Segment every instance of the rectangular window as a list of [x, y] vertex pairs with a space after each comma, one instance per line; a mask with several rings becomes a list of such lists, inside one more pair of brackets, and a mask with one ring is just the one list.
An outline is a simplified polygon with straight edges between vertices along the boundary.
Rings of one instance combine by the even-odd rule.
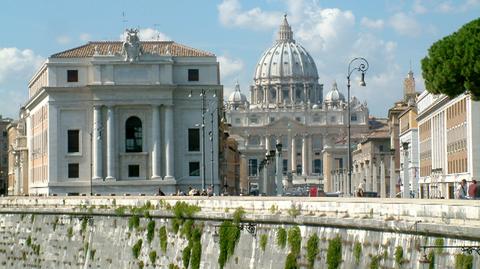
[[283, 175], [286, 175], [288, 170], [288, 159], [283, 159]]
[[67, 139], [68, 149], [68, 153], [78, 153], [79, 151], [79, 130], [68, 130]]
[[189, 176], [200, 176], [200, 162], [190, 162], [189, 165]]
[[78, 82], [78, 70], [67, 70], [67, 82]]
[[249, 159], [249, 165], [248, 163], [249, 171], [249, 176], [257, 176], [258, 174], [258, 163], [257, 159]]
[[313, 165], [314, 169], [313, 173], [317, 174], [321, 174], [323, 173], [322, 160], [318, 159], [316, 159], [313, 161]]
[[128, 165], [128, 177], [139, 177], [140, 175], [139, 173], [140, 167], [139, 165]]
[[339, 169], [343, 169], [343, 159], [341, 158], [335, 158], [336, 168]]
[[188, 81], [199, 81], [199, 70], [197, 69], [188, 69]]
[[357, 115], [356, 114], [352, 114], [351, 117], [351, 121], [357, 121]]
[[192, 128], [188, 129], [188, 151], [200, 151], [200, 130], [197, 128]]
[[79, 178], [79, 164], [77, 163], [69, 163], [68, 166], [68, 178]]

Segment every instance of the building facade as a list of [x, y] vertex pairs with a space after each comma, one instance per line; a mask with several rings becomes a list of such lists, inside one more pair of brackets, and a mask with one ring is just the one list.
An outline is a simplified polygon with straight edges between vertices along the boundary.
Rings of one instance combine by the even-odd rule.
[[[356, 148], [352, 153], [352, 184], [356, 190], [363, 181], [363, 191], [367, 192], [371, 192], [380, 197], [384, 198], [389, 196], [390, 192], [390, 176], [391, 162], [390, 139], [388, 127], [386, 121], [383, 122], [384, 126], [373, 131], [364, 137], [360, 143], [358, 143]], [[347, 174], [340, 174], [341, 179], [345, 179]], [[341, 191], [345, 192], [345, 189]]]
[[284, 184], [291, 180], [293, 184], [313, 184], [322, 185], [328, 191], [332, 190], [331, 171], [338, 168], [343, 168], [346, 161], [347, 107], [349, 100], [351, 106], [352, 133], [367, 133], [369, 114], [366, 103], [361, 103], [356, 97], [346, 101], [335, 83], [323, 99], [323, 85], [318, 83], [319, 79], [315, 62], [306, 49], [296, 42], [293, 37], [293, 32], [285, 16], [281, 24], [276, 42], [262, 54], [254, 73], [253, 84], [250, 88], [250, 104], [241, 92], [238, 85], [228, 100], [226, 117], [231, 126], [230, 132], [237, 140], [245, 162], [241, 167], [245, 170], [242, 174], [248, 177], [240, 182], [247, 182], [250, 190], [255, 189], [261, 184], [263, 173], [260, 169], [264, 167], [266, 154], [276, 150], [276, 145], [281, 145], [281, 166]]
[[20, 109], [20, 119], [11, 122], [7, 127], [7, 131], [9, 144], [8, 151], [8, 195], [29, 195], [28, 182], [28, 153], [26, 131], [26, 125], [24, 109]]
[[402, 180], [402, 189], [406, 186], [405, 181], [405, 171], [407, 171], [407, 179], [409, 187], [410, 197], [413, 198], [419, 198], [419, 187], [418, 183], [419, 177], [419, 166], [418, 135], [417, 112], [416, 105], [410, 105], [406, 110], [399, 115], [399, 133], [400, 155], [400, 177]]
[[[402, 182], [402, 178], [400, 177], [401, 163], [401, 155], [400, 132], [400, 115], [406, 111], [409, 107], [415, 105], [416, 96], [418, 96], [415, 87], [415, 80], [414, 75], [411, 69], [404, 80], [403, 85], [403, 99], [395, 103], [388, 111], [388, 123], [391, 142], [390, 143], [393, 156], [393, 160], [394, 170], [396, 182], [395, 186], [392, 185], [391, 198], [396, 197], [396, 193], [399, 193], [401, 190]], [[392, 189], [395, 188], [395, 191]]]
[[3, 118], [0, 114], [0, 195], [7, 195], [8, 169], [9, 171], [8, 164], [8, 137], [7, 126], [13, 121], [9, 118]]
[[454, 198], [454, 191], [460, 181], [465, 178], [469, 183], [472, 179], [479, 180], [480, 166], [480, 143], [474, 139], [480, 137], [480, 122], [473, 117], [480, 114], [480, 103], [472, 100], [470, 95], [464, 94], [452, 99], [442, 95], [434, 95], [425, 91], [418, 97], [417, 104], [418, 110], [419, 162], [420, 175], [419, 180], [421, 198]]
[[[190, 187], [200, 188], [212, 183], [219, 189], [218, 168], [218, 115], [212, 113], [212, 120], [205, 112], [207, 108], [217, 112], [224, 91], [219, 81], [219, 66], [215, 55], [170, 41], [140, 41], [136, 30], [127, 30], [124, 42], [114, 41], [94, 42], [50, 56], [29, 82], [29, 99], [26, 105], [26, 129], [29, 157], [29, 191], [32, 195], [95, 193], [113, 193], [148, 194], [157, 193], [160, 187], [166, 194]], [[212, 160], [213, 172], [207, 169], [207, 161]], [[211, 131], [211, 140], [207, 135]]]

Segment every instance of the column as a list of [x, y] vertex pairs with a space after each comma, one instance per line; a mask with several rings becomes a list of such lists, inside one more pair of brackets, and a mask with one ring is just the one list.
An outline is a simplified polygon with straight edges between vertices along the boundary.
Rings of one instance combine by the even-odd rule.
[[296, 142], [296, 138], [294, 134], [291, 139], [291, 167], [292, 173], [296, 174]]
[[378, 195], [378, 174], [377, 176], [378, 168], [377, 163], [372, 163], [372, 191], [377, 193]]
[[271, 150], [270, 139], [270, 135], [266, 135], [265, 138], [265, 149], [267, 152], [267, 153]]
[[395, 161], [393, 153], [390, 157], [390, 198], [395, 198], [396, 196], [396, 187], [395, 168]]
[[102, 180], [102, 137], [101, 106], [96, 104], [93, 108], [93, 123], [92, 140], [93, 146], [92, 144], [93, 162], [93, 171], [92, 180]]
[[165, 165], [166, 171], [164, 180], [175, 180], [174, 175], [174, 130], [173, 123], [174, 119], [173, 112], [173, 105], [165, 105], [165, 135], [164, 139], [165, 151]]
[[372, 181], [370, 175], [370, 169], [371, 167], [368, 160], [365, 163], [364, 167], [365, 179], [366, 179], [365, 186], [365, 191], [372, 191]]
[[343, 188], [342, 190], [345, 196], [348, 194], [349, 194], [348, 183], [348, 174], [347, 170], [344, 169], [342, 175], [343, 179], [342, 177], [343, 183]]
[[[283, 189], [283, 164], [282, 149], [279, 149], [281, 150], [276, 149], [276, 173], [275, 177], [276, 177], [275, 183], [276, 187], [275, 192], [277, 196], [278, 196], [283, 194], [284, 187]], [[277, 144], [281, 143], [281, 141], [279, 137], [277, 140]]]
[[410, 189], [409, 170], [409, 161], [408, 150], [404, 150], [403, 167], [403, 177], [404, 175], [403, 182], [403, 198], [409, 199], [410, 197]]
[[312, 135], [309, 135], [307, 138], [308, 143], [307, 144], [308, 148], [307, 161], [307, 166], [308, 170], [307, 171], [308, 175], [311, 175], [313, 171], [312, 172], [313, 165], [312, 161], [313, 159], [313, 155], [312, 157], [313, 152], [312, 143]]
[[160, 138], [160, 105], [152, 105], [152, 147], [151, 160], [152, 162], [151, 167], [152, 171], [151, 172], [151, 179], [161, 179], [160, 166]]
[[110, 105], [107, 109], [107, 165], [107, 175], [106, 180], [112, 180], [112, 181], [116, 180], [115, 175], [115, 150], [116, 146], [115, 139], [114, 107]]
[[302, 138], [302, 176], [306, 176], [307, 174], [307, 153], [308, 149], [307, 144], [307, 135], [305, 134]]
[[386, 198], [386, 189], [385, 172], [385, 164], [383, 156], [381, 159], [380, 166], [380, 197], [382, 198]]

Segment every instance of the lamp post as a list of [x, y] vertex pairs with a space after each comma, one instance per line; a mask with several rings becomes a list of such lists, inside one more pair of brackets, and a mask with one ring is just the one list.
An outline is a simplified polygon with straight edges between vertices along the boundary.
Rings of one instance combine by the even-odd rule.
[[[206, 174], [205, 151], [205, 115], [207, 112], [207, 107], [206, 102], [207, 94], [208, 90], [202, 88], [200, 92], [200, 97], [202, 98], [201, 103], [201, 113], [202, 121], [200, 126], [202, 133], [202, 146], [201, 150], [202, 156], [202, 190], [206, 190], [206, 180], [205, 176]], [[212, 193], [214, 186], [214, 173], [213, 160], [214, 162], [213, 153], [213, 112], [211, 112], [212, 119], [211, 120], [212, 128], [210, 134], [209, 133], [211, 144], [211, 155], [212, 153], [211, 160], [211, 179]], [[216, 99], [216, 94], [214, 90], [212, 97]], [[187, 97], [192, 98], [192, 90]]]
[[347, 81], [347, 110], [348, 116], [347, 125], [348, 147], [347, 161], [348, 167], [348, 180], [349, 190], [350, 197], [352, 194], [352, 189], [351, 170], [352, 166], [351, 159], [351, 118], [350, 95], [350, 85], [351, 87], [350, 80], [351, 74], [355, 71], [361, 72], [361, 77], [360, 86], [367, 86], [364, 80], [365, 72], [369, 69], [369, 64], [366, 58], [358, 57], [351, 60], [348, 66]]
[[282, 144], [278, 141], [277, 140], [276, 149], [276, 195], [279, 196], [283, 195], [283, 190], [284, 190], [282, 182], [283, 178], [283, 168], [282, 149]]
[[402, 145], [404, 153], [403, 164], [404, 173], [403, 178], [403, 198], [410, 198], [410, 193], [409, 170], [409, 160], [408, 151], [409, 143], [407, 142], [403, 142]]

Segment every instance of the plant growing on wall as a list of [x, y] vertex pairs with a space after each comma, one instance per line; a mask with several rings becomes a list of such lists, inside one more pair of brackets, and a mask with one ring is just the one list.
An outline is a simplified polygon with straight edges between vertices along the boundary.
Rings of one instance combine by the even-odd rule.
[[242, 207], [238, 207], [233, 214], [233, 221], [224, 221], [221, 225], [219, 231], [219, 240], [220, 250], [218, 262], [222, 269], [228, 260], [234, 253], [235, 248], [240, 238], [240, 230], [239, 225], [245, 213], [244, 209]]
[[301, 245], [301, 235], [300, 230], [298, 226], [294, 226], [288, 230], [288, 242], [290, 249], [290, 251], [296, 255], [297, 255], [300, 253]]
[[428, 253], [427, 258], [429, 262], [429, 269], [435, 269], [435, 252], [432, 250]]
[[132, 230], [133, 228], [138, 229], [138, 228], [140, 224], [140, 219], [138, 215], [134, 215], [130, 217], [128, 222], [128, 226], [129, 230]]
[[300, 254], [301, 246], [301, 235], [300, 230], [298, 226], [294, 226], [288, 230], [288, 236], [287, 241], [290, 248], [290, 252], [287, 257], [285, 265], [285, 268], [298, 268], [297, 259], [298, 255]]
[[327, 268], [330, 269], [338, 269], [342, 261], [342, 240], [340, 236], [338, 236], [333, 239], [329, 241], [329, 243], [327, 251]]
[[141, 248], [143, 243], [142, 239], [138, 239], [138, 241], [136, 242], [132, 248], [132, 253], [134, 258], [136, 259], [138, 258], [141, 251]]
[[67, 236], [70, 240], [73, 235], [73, 228], [72, 227], [68, 227], [67, 230]]
[[444, 243], [444, 239], [442, 238], [436, 238], [434, 242], [434, 244], [437, 248], [436, 249], [436, 254], [441, 255], [443, 252]]
[[372, 255], [371, 260], [370, 267], [368, 268], [373, 269], [379, 269], [381, 256], [377, 255], [373, 256]]
[[299, 268], [297, 262], [297, 257], [294, 253], [290, 252], [287, 256], [285, 265], [285, 269], [297, 269]]
[[183, 250], [182, 255], [182, 259], [184, 268], [188, 268], [190, 262], [191, 248], [188, 244]]
[[473, 267], [473, 256], [471, 255], [462, 254], [459, 254], [455, 255], [455, 269], [472, 269]]
[[260, 248], [263, 250], [261, 251], [265, 251], [268, 239], [268, 238], [267, 234], [262, 234], [260, 237]]
[[318, 234], [315, 234], [311, 235], [307, 242], [307, 257], [308, 265], [310, 269], [313, 269], [315, 260], [319, 252], [318, 243], [319, 245], [319, 239], [317, 235]]
[[154, 236], [155, 226], [155, 222], [154, 220], [150, 220], [147, 225], [147, 239], [148, 243], [151, 243], [152, 239], [153, 241]]
[[167, 249], [167, 234], [166, 227], [164, 226], [162, 226], [159, 231], [160, 247], [163, 253], [165, 254]]
[[404, 256], [403, 247], [401, 246], [397, 246], [395, 249], [395, 254], [394, 252], [395, 260], [396, 264], [400, 266], [404, 264], [405, 260], [404, 262], [403, 254]]
[[198, 227], [193, 230], [192, 235], [190, 239], [189, 244], [191, 244], [191, 261], [190, 261], [192, 269], [199, 269], [200, 267], [201, 255], [202, 251], [201, 240], [201, 228]]
[[177, 233], [179, 229], [184, 223], [186, 219], [191, 219], [195, 213], [199, 212], [201, 208], [195, 205], [190, 205], [185, 202], [182, 202], [178, 201], [171, 209], [172, 213], [174, 214], [174, 218], [172, 220], [172, 229], [175, 234]]
[[149, 259], [153, 266], [153, 263], [154, 265], [157, 257], [157, 255], [156, 251], [151, 251], [149, 254]]
[[357, 265], [359, 265], [362, 251], [362, 246], [360, 242], [356, 241], [353, 248], [353, 254], [356, 266]]
[[287, 237], [287, 233], [285, 229], [281, 227], [279, 228], [278, 228], [276, 236], [277, 242], [277, 246], [279, 246], [281, 248], [285, 248], [286, 244]]

